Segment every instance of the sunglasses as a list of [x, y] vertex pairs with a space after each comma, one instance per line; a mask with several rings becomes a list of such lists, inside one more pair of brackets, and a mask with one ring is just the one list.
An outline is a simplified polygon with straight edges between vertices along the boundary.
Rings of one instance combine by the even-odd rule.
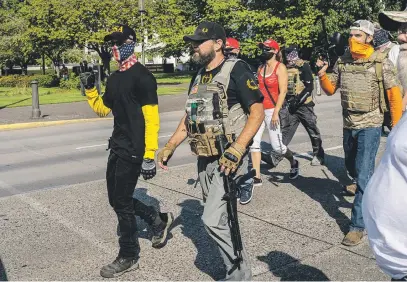
[[273, 52], [277, 51], [273, 48], [268, 47], [263, 45], [263, 46], [260, 47], [261, 50], [265, 52]]

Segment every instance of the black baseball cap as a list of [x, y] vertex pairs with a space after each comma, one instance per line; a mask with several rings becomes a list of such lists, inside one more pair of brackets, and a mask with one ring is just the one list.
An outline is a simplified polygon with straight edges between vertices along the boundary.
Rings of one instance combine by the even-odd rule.
[[225, 45], [226, 41], [226, 34], [224, 29], [220, 24], [213, 22], [209, 22], [205, 21], [205, 22], [200, 23], [196, 29], [193, 35], [187, 35], [183, 37], [184, 41], [201, 41], [210, 40], [212, 39], [214, 40], [221, 39]]
[[128, 26], [126, 25], [119, 25], [113, 29], [115, 30], [110, 34], [105, 36], [104, 39], [105, 42], [111, 41], [120, 42], [122, 43], [129, 39], [133, 41], [136, 41], [136, 35], [134, 30]]

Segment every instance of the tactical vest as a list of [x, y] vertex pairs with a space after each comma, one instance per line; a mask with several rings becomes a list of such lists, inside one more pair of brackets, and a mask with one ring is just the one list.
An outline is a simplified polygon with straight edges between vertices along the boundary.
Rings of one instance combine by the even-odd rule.
[[239, 102], [229, 109], [227, 101], [227, 90], [229, 85], [231, 72], [236, 63], [241, 60], [232, 58], [225, 61], [219, 73], [217, 73], [209, 84], [200, 84], [203, 69], [200, 70], [189, 92], [189, 96], [186, 103], [186, 115], [187, 113], [186, 123], [188, 134], [188, 141], [190, 145], [192, 153], [198, 156], [208, 157], [220, 155], [216, 143], [216, 136], [225, 134], [229, 142], [233, 142], [236, 137], [240, 134], [247, 121], [247, 116]]
[[[385, 101], [384, 93], [383, 74], [383, 62], [386, 56], [379, 52], [374, 52], [369, 58], [354, 60], [349, 53], [339, 58], [338, 63], [340, 74], [341, 102], [343, 109], [351, 111], [365, 113], [373, 111], [380, 107], [381, 112], [388, 111]], [[368, 70], [374, 68], [373, 72]]]
[[304, 84], [303, 83], [300, 78], [300, 73], [299, 69], [294, 67], [295, 68], [289, 68], [287, 69], [288, 75], [288, 88], [287, 95], [297, 95], [301, 93], [305, 88]]

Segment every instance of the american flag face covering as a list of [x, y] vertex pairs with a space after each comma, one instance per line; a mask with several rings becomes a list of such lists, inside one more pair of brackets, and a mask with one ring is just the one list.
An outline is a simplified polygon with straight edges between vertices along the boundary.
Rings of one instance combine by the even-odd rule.
[[299, 55], [297, 51], [293, 51], [291, 52], [287, 55], [288, 66], [289, 65], [291, 66], [294, 65], [297, 60], [299, 59]]
[[133, 55], [136, 42], [132, 42], [130, 43], [125, 43], [119, 47], [116, 45], [113, 46], [112, 50], [113, 56], [118, 63], [120, 64], [130, 57], [132, 55]]

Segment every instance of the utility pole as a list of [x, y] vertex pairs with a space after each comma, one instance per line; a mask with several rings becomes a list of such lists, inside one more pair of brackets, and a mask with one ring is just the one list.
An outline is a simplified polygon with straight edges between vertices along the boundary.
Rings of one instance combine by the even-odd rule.
[[139, 11], [141, 20], [142, 38], [142, 59], [141, 61], [144, 66], [145, 64], [145, 34], [143, 18], [146, 13], [144, 5], [144, 0], [139, 0]]

